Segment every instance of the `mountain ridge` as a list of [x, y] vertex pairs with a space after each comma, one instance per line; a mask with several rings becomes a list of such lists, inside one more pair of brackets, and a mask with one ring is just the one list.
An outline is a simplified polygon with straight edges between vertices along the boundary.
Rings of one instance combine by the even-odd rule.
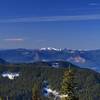
[[82, 50], [66, 49], [68, 48], [63, 49], [59, 48], [60, 49], [52, 48], [48, 47], [50, 48], [33, 49], [26, 49], [22, 48], [16, 49], [12, 49], [0, 50], [0, 58], [5, 60], [6, 61], [10, 63], [33, 63], [39, 61], [43, 61], [47, 62], [52, 61], [67, 61], [76, 65], [81, 66], [79, 67], [89, 68], [93, 69], [97, 71], [100, 71], [100, 67], [99, 69], [100, 63], [100, 51], [99, 49], [93, 50]]

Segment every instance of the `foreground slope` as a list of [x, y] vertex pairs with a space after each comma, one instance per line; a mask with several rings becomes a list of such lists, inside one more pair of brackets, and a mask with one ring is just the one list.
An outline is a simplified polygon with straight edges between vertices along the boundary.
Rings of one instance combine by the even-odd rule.
[[[38, 63], [30, 64], [24, 64], [8, 65], [0, 66], [0, 93], [0, 97], [5, 98], [10, 98], [10, 100], [32, 100], [32, 89], [34, 84], [38, 84], [39, 86], [39, 92], [40, 90], [42, 100], [49, 100], [46, 98], [44, 97], [41, 91], [42, 89], [42, 84], [44, 80], [48, 80], [49, 83], [52, 88], [55, 89], [59, 91], [61, 87], [61, 85], [63, 74], [66, 68], [67, 70], [68, 68], [69, 63], [71, 65], [71, 69], [75, 72], [75, 80], [74, 80], [77, 85], [77, 95], [79, 96], [79, 100], [90, 100], [87, 98], [91, 98], [91, 100], [100, 100], [100, 74], [94, 71], [93, 70], [80, 68], [67, 62], [59, 62], [60, 64], [60, 68], [56, 68], [52, 66], [53, 65], [51, 64], [55, 62], [48, 62], [50, 63], [42, 62], [36, 62]], [[5, 78], [4, 79], [1, 75], [4, 72], [13, 72], [11, 73], [17, 72], [19, 73], [19, 77], [17, 77], [13, 80], [9, 80], [7, 77]], [[53, 99], [48, 99], [50, 100], [52, 100]]]

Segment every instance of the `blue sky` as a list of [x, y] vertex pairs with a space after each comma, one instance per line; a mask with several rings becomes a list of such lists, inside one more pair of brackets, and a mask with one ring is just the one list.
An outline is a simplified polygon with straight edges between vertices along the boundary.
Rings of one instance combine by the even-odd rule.
[[50, 47], [63, 48], [82, 49], [100, 49], [100, 1], [98, 0], [0, 0], [0, 47], [1, 49], [12, 48], [33, 48]]

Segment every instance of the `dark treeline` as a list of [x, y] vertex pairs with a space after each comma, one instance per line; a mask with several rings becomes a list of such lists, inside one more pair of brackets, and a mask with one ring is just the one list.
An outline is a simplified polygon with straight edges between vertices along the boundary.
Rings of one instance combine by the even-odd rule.
[[[44, 80], [48, 80], [49, 83], [52, 88], [53, 89], [57, 89], [55, 90], [60, 91], [61, 89], [61, 84], [63, 79], [63, 75], [66, 69], [67, 70], [69, 69], [67, 68], [62, 68], [64, 67], [58, 68], [53, 68], [48, 65], [48, 64], [43, 63], [39, 63], [37, 64], [25, 64], [7, 65], [0, 65], [0, 96], [0, 100], [34, 100], [36, 99], [34, 99], [37, 95], [38, 99], [37, 98], [36, 100], [52, 100], [52, 98], [50, 99], [49, 97], [49, 99], [43, 96], [42, 91], [42, 85]], [[72, 65], [71, 64], [71, 69], [72, 69], [75, 75], [75, 77], [74, 82], [75, 82], [77, 86], [76, 90], [76, 94], [79, 98], [79, 100], [100, 100], [100, 74], [88, 69], [84, 69], [76, 67]], [[3, 78], [1, 75], [4, 72], [19, 72], [20, 76], [14, 79], [15, 80], [10, 80], [7, 78]]]

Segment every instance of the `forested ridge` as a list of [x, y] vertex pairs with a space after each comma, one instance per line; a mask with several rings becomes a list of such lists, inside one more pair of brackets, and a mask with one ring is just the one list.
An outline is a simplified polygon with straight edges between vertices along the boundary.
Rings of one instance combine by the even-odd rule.
[[[43, 81], [46, 80], [47, 80], [52, 88], [58, 91], [62, 90], [61, 89], [61, 84], [63, 80], [63, 77], [65, 70], [69, 70], [68, 65], [70, 64], [67, 62], [61, 62], [65, 64], [62, 65], [66, 65], [64, 67], [56, 68], [50, 67], [50, 64], [46, 63], [38, 62], [39, 63], [29, 64], [18, 64], [0, 65], [0, 99], [1, 100], [35, 100], [34, 97], [37, 95], [40, 98], [36, 99], [37, 100], [53, 100], [52, 98], [48, 98], [43, 96], [42, 89]], [[100, 74], [92, 70], [88, 69], [80, 68], [71, 64], [70, 67], [72, 71], [73, 69], [74, 75], [74, 83], [75, 83], [77, 88], [76, 89], [76, 95], [78, 96], [79, 100], [100, 100]], [[21, 75], [13, 80], [9, 80], [6, 76], [6, 78], [2, 77], [1, 74], [4, 72], [17, 72]], [[36, 95], [34, 94], [36, 93]], [[35, 91], [36, 90], [38, 91]]]

